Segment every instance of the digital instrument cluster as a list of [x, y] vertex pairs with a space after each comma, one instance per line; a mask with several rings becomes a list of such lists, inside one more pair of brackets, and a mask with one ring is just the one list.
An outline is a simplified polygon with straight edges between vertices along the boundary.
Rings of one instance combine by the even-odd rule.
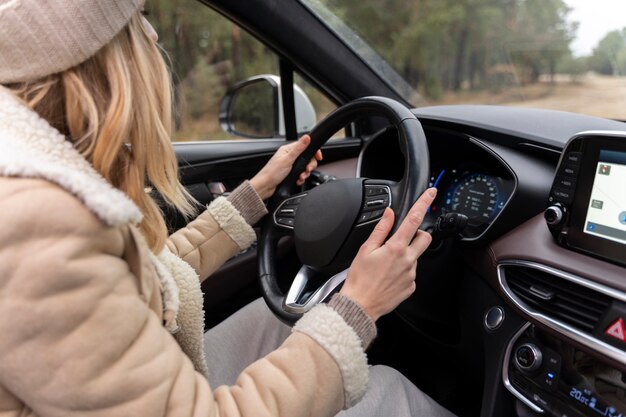
[[[512, 170], [490, 146], [479, 139], [457, 132], [431, 127], [424, 130], [428, 138], [429, 156], [431, 171], [430, 186], [438, 188], [438, 195], [430, 209], [427, 220], [434, 223], [439, 216], [451, 213], [458, 213], [468, 217], [467, 225], [459, 234], [466, 241], [476, 241], [487, 235], [487, 231], [496, 221], [515, 191], [517, 181]], [[358, 176], [368, 178], [378, 178], [393, 181], [401, 181], [404, 174], [404, 156], [398, 145], [397, 133], [396, 129], [385, 129], [369, 140], [358, 162]]]
[[511, 194], [513, 187], [512, 182], [501, 177], [489, 173], [482, 167], [462, 164], [454, 167], [443, 167], [432, 172], [429, 186], [438, 188], [438, 196], [432, 206], [430, 211], [434, 216], [454, 212], [462, 214], [468, 217], [468, 225], [461, 235], [466, 238], [474, 238], [480, 236], [489, 226], [503, 209]]

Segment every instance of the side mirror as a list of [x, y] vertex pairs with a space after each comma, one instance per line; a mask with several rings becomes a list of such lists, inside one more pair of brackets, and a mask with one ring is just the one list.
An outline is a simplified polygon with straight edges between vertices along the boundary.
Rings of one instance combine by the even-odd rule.
[[[274, 75], [259, 75], [245, 80], [234, 86], [221, 101], [219, 119], [222, 129], [231, 134], [251, 138], [269, 138], [285, 136], [285, 127], [281, 91], [281, 78]], [[300, 87], [294, 84], [294, 95], [297, 129], [299, 134], [309, 132], [316, 123], [316, 112], [309, 98]]]

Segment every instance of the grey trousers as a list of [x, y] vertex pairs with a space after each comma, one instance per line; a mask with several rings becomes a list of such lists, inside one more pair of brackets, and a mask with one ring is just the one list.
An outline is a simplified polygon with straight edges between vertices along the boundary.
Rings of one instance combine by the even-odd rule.
[[[258, 299], [240, 310], [218, 325], [205, 333], [205, 350], [209, 371], [209, 379], [212, 387], [234, 384], [238, 376], [248, 365], [279, 347], [289, 335], [291, 329], [276, 318], [271, 312], [262, 299]], [[363, 399], [356, 406], [338, 413], [338, 417], [414, 416], [419, 417], [455, 417], [452, 413], [446, 410], [421, 391], [398, 371], [386, 366], [377, 365], [370, 367], [370, 377], [368, 389]]]

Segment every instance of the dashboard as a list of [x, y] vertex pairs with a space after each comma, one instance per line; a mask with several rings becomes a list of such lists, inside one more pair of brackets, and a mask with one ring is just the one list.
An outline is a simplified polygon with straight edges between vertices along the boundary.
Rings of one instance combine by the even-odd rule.
[[[446, 106], [414, 110], [426, 132], [430, 155], [430, 184], [440, 191], [425, 220], [433, 222], [439, 215], [454, 212], [465, 214], [470, 220], [460, 237], [424, 254], [418, 266], [418, 287], [414, 295], [395, 311], [419, 337], [441, 350], [455, 351], [467, 363], [484, 361], [485, 382], [482, 407], [485, 415], [520, 416], [626, 416], [626, 250], [626, 216], [622, 188], [626, 164], [626, 129], [622, 123], [560, 112], [480, 106]], [[358, 176], [400, 180], [404, 167], [394, 128], [386, 128], [368, 139], [357, 164]], [[617, 144], [599, 141], [596, 147], [569, 140], [587, 130], [611, 130]], [[486, 357], [467, 359], [466, 329], [481, 334]], [[480, 329], [465, 317], [485, 315]], [[581, 160], [580, 174], [568, 175], [577, 157]], [[505, 410], [512, 394], [516, 410]], [[582, 198], [572, 198], [580, 187]], [[484, 282], [494, 293], [482, 288]]]

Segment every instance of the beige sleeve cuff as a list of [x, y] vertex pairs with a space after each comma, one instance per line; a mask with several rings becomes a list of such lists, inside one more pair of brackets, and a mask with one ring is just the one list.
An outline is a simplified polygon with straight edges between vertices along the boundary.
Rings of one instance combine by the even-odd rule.
[[377, 335], [377, 331], [375, 323], [355, 301], [337, 292], [331, 299], [328, 305], [334, 309], [354, 330], [362, 341], [363, 348], [366, 349], [371, 343]]
[[246, 180], [236, 188], [227, 198], [230, 203], [234, 206], [249, 225], [253, 225], [261, 219], [264, 215], [268, 213], [266, 208], [262, 200], [247, 180]]
[[355, 331], [337, 311], [325, 304], [321, 303], [317, 305], [301, 317], [292, 328], [292, 332], [301, 332], [315, 340], [336, 361], [342, 376], [344, 391], [344, 408], [350, 408], [360, 401], [365, 394], [368, 385], [369, 373], [367, 359], [361, 340]]

